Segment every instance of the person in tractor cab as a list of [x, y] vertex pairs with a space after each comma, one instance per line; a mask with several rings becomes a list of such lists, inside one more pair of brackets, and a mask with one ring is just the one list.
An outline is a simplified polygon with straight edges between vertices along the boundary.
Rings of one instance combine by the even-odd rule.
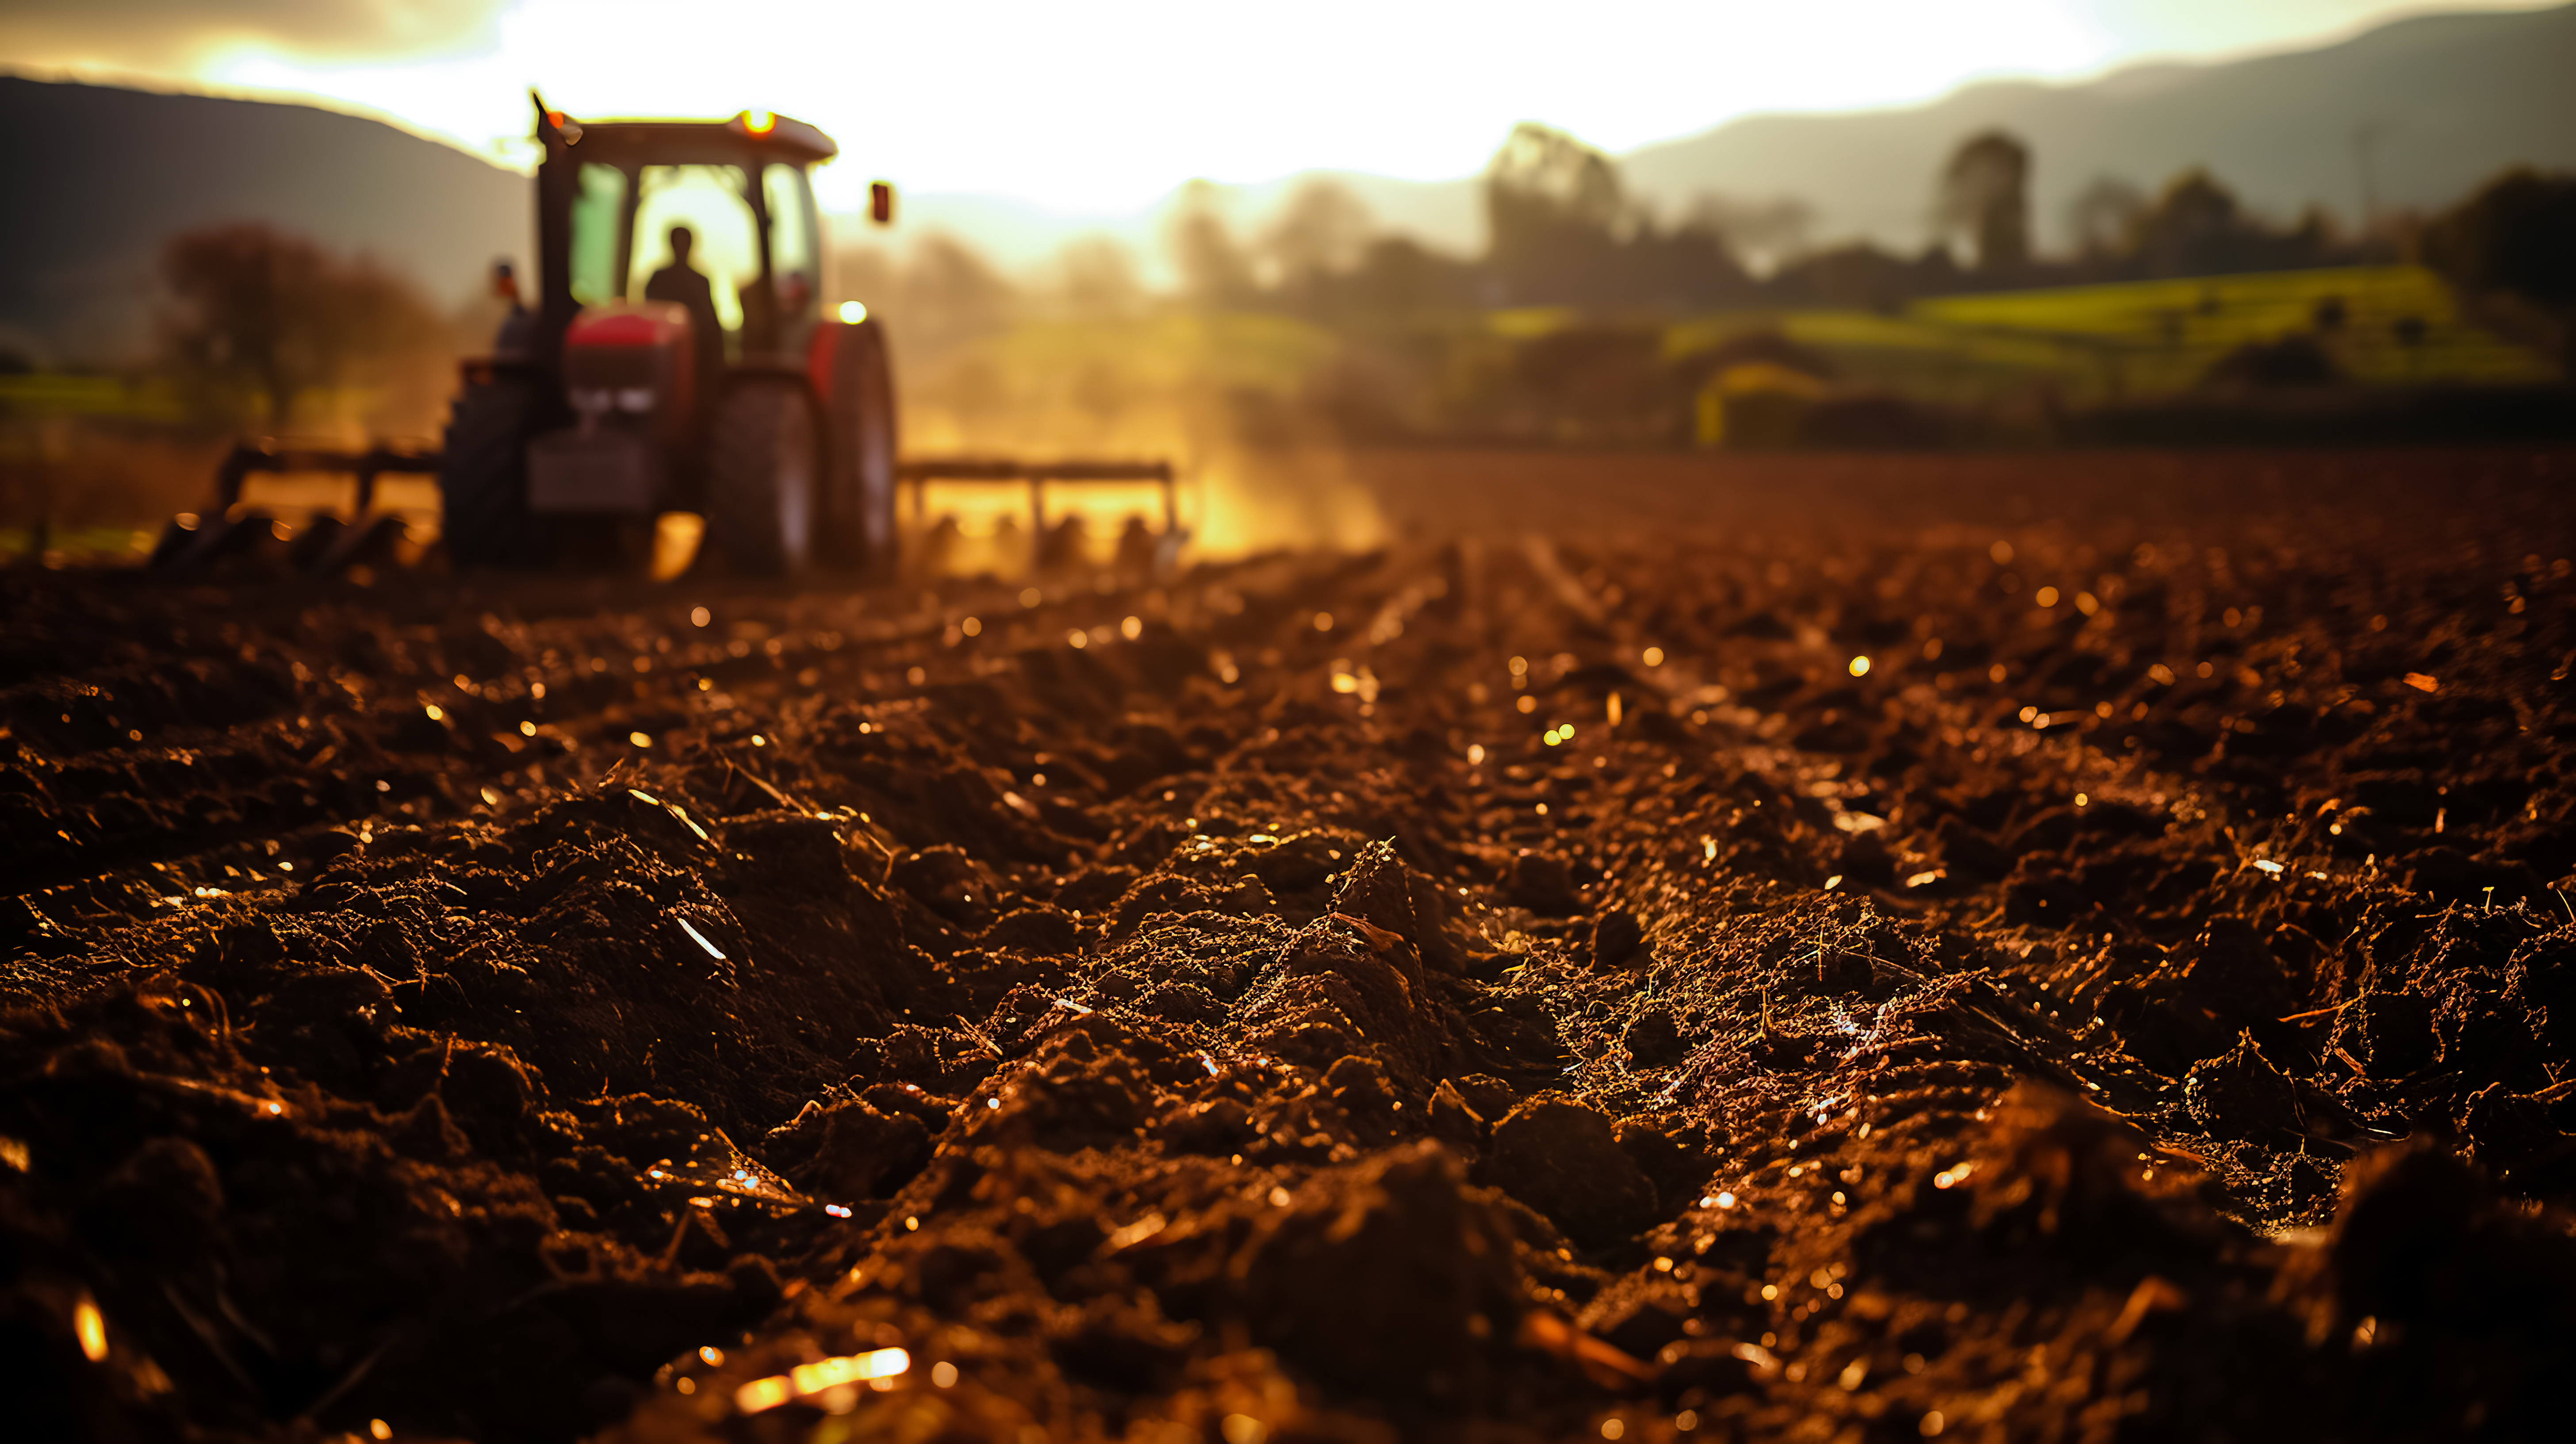
[[692, 334], [694, 371], [700, 387], [711, 385], [722, 369], [723, 344], [710, 280], [689, 264], [695, 238], [689, 226], [673, 225], [668, 234], [672, 263], [656, 272], [646, 283], [645, 299], [680, 304], [687, 310]]

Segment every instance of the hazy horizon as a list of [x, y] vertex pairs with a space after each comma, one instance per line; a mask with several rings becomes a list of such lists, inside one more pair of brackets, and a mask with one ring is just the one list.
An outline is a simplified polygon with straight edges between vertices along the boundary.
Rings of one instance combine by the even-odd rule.
[[[844, 160], [817, 176], [828, 207], [855, 210], [867, 179], [889, 176], [917, 195], [990, 202], [1073, 221], [1129, 218], [1196, 177], [1251, 191], [1315, 170], [1433, 183], [1474, 176], [1514, 122], [1539, 119], [1617, 154], [1698, 135], [1754, 114], [1871, 112], [1928, 103], [1985, 80], [2077, 82], [2146, 63], [2215, 61], [2326, 44], [2408, 15], [2552, 9], [2545, 3], [2375, 0], [1984, 0], [1940, 10], [1849, 0], [1784, 15], [1747, 4], [1626, 3], [1587, 16], [1578, 30], [1536, 7], [1323, 6], [1283, 29], [1266, 10], [1208, 14], [1139, 0], [1069, 20], [1048, 9], [1007, 7], [983, 17], [769, 7], [759, 41], [803, 29], [816, 41], [795, 51], [691, 36], [691, 67], [674, 72], [660, 37], [686, 34], [700, 11], [666, 0], [623, 8], [607, 36], [575, 0], [493, 0], [424, 12], [400, 0], [316, 10], [303, 0], [191, 5], [176, 0], [36, 1], [0, 14], [0, 50], [13, 74], [313, 104], [386, 121], [502, 164], [525, 167], [527, 89], [576, 114], [720, 114], [765, 107], [812, 121], [843, 140]], [[972, 49], [971, 81], [919, 58]]]

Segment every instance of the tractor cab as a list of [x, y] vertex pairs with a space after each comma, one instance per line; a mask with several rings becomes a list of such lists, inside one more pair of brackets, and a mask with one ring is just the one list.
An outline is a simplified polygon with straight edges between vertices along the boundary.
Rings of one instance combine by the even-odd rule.
[[[542, 295], [530, 348], [474, 370], [452, 416], [441, 463], [442, 531], [450, 555], [462, 565], [631, 566], [664, 513], [695, 513], [705, 524], [700, 555], [737, 574], [791, 576], [824, 569], [884, 571], [895, 552], [895, 414], [890, 366], [881, 327], [857, 305], [825, 313], [825, 247], [809, 174], [838, 150], [816, 127], [761, 111], [721, 121], [581, 121], [538, 104], [537, 208]], [[891, 188], [872, 187], [872, 216], [891, 220]]]
[[[573, 306], [592, 309], [653, 300], [656, 278], [699, 277], [718, 335], [694, 337], [697, 348], [733, 366], [754, 358], [803, 355], [822, 311], [824, 254], [809, 170], [838, 154], [834, 142], [810, 125], [765, 113], [747, 112], [721, 124], [654, 121], [583, 124], [549, 112], [546, 127], [563, 140], [560, 159], [550, 144], [547, 165], [562, 169], [564, 263], [559, 271]], [[675, 255], [675, 235], [690, 254]]]

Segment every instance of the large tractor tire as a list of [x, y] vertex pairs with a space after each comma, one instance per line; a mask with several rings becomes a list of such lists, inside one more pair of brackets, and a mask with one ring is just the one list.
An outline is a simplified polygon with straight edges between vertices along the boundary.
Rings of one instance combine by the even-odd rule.
[[834, 328], [835, 347], [830, 366], [826, 406], [828, 478], [822, 516], [825, 561], [838, 568], [876, 577], [891, 575], [897, 556], [896, 478], [897, 430], [894, 386], [889, 351], [882, 325], [873, 319]]
[[825, 559], [819, 543], [822, 533], [825, 452], [811, 392], [802, 376], [748, 375], [731, 378], [709, 417], [705, 543], [714, 560], [732, 575], [791, 578], [805, 576]]
[[451, 564], [460, 570], [531, 566], [546, 561], [545, 538], [527, 509], [527, 443], [550, 418], [552, 399], [540, 375], [505, 371], [469, 385], [454, 403], [445, 435], [438, 481], [441, 498], [441, 538]]

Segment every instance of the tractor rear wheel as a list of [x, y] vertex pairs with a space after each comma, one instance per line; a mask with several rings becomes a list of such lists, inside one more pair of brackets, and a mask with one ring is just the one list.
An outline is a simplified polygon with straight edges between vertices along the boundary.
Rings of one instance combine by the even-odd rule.
[[451, 565], [461, 570], [532, 565], [545, 559], [543, 541], [528, 511], [526, 496], [526, 444], [547, 420], [551, 402], [544, 380], [536, 374], [505, 371], [469, 385], [454, 403], [445, 435], [438, 479], [441, 501], [441, 538]]
[[706, 545], [728, 571], [741, 576], [792, 577], [803, 576], [819, 562], [823, 450], [812, 393], [801, 377], [754, 375], [733, 378], [717, 402], [708, 427]]
[[878, 577], [891, 572], [896, 558], [896, 480], [897, 434], [895, 398], [889, 351], [881, 323], [871, 320], [838, 328], [829, 374], [829, 394], [823, 398], [829, 425], [829, 483], [824, 495], [823, 530], [827, 560], [834, 566]]

